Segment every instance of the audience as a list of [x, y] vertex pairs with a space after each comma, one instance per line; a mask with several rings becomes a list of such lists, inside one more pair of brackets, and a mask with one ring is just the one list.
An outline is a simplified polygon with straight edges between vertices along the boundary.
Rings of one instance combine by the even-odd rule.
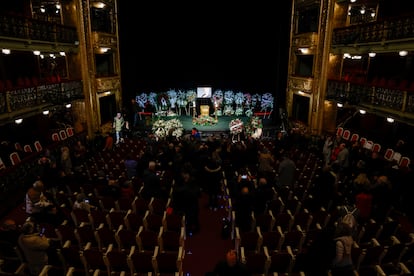
[[[220, 208], [218, 198], [222, 191], [221, 172], [225, 171], [229, 181], [226, 187], [231, 189], [231, 197], [236, 217], [236, 225], [244, 232], [252, 229], [251, 215], [253, 210], [256, 214], [266, 212], [268, 202], [275, 195], [272, 188], [276, 191], [282, 186], [288, 186], [293, 191], [297, 187], [298, 173], [302, 172], [303, 167], [298, 166], [301, 156], [306, 156], [306, 151], [295, 154], [294, 144], [291, 149], [276, 151], [282, 156], [279, 164], [273, 157], [274, 147], [282, 145], [282, 141], [277, 141], [272, 148], [272, 142], [254, 141], [233, 144], [224, 139], [222, 141], [212, 140], [206, 142], [196, 139], [185, 141], [155, 141], [150, 138], [140, 150], [138, 160], [134, 160], [131, 152], [111, 152], [112, 145], [107, 146], [93, 162], [105, 182], [105, 188], [100, 195], [111, 196], [116, 200], [133, 200], [137, 194], [148, 200], [154, 197], [164, 199], [170, 197], [173, 212], [185, 215], [188, 233], [200, 232], [199, 209], [199, 199], [203, 192], [207, 193], [210, 199], [207, 205], [213, 209]], [[310, 175], [307, 192], [315, 198], [316, 206], [326, 208], [330, 213], [336, 206], [348, 202], [357, 206], [359, 216], [358, 222], [362, 224], [372, 218], [381, 223], [395, 204], [391, 195], [395, 190], [394, 178], [389, 177], [389, 171], [385, 169], [384, 161], [379, 154], [361, 150], [356, 154], [347, 154], [347, 144], [338, 137], [334, 140], [327, 140], [326, 147], [335, 147], [338, 151], [329, 153], [327, 148], [321, 149], [320, 159], [310, 167], [314, 172]], [[54, 223], [57, 212], [52, 196], [45, 192], [53, 191], [59, 184], [49, 180], [46, 188], [42, 178], [48, 179], [48, 173], [56, 168], [56, 161], [52, 161], [53, 156], [45, 153], [38, 161], [37, 180], [26, 192], [26, 213], [38, 223]], [[229, 259], [218, 264], [212, 275], [246, 275], [235, 254], [229, 253]], [[29, 240], [39, 237], [33, 224], [33, 230], [25, 224], [22, 237], [18, 242], [21, 247], [25, 247], [25, 255], [33, 253]], [[72, 180], [77, 181], [76, 171], [72, 171], [69, 152], [62, 150], [59, 166], [65, 174], [74, 175]], [[336, 275], [336, 271], [339, 266], [351, 267], [347, 255], [344, 262], [339, 261], [339, 256], [350, 249], [338, 243], [337, 247], [338, 257], [332, 269], [332, 275]], [[86, 202], [87, 196], [79, 191], [72, 208], [90, 209], [99, 207], [92, 206]], [[36, 274], [47, 261], [39, 254], [39, 259], [31, 257], [31, 273]], [[250, 163], [239, 156], [252, 156], [250, 150], [256, 150], [257, 166], [250, 169], [245, 165]], [[9, 221], [4, 221], [0, 228], [1, 239], [7, 239], [9, 224], [10, 230], [15, 226]], [[340, 237], [348, 242], [349, 238], [346, 233], [341, 233]], [[73, 149], [75, 155], [85, 151]], [[20, 233], [15, 227], [13, 231], [15, 236]], [[106, 160], [106, 155], [111, 156], [111, 161]], [[206, 184], [201, 191], [200, 183]], [[85, 171], [84, 177], [92, 171]], [[273, 177], [276, 171], [279, 178]], [[123, 148], [127, 143], [118, 146]], [[42, 242], [47, 239], [40, 237]], [[170, 184], [174, 178], [174, 185]], [[169, 187], [173, 187], [171, 194]], [[308, 160], [315, 157], [309, 156]], [[142, 192], [138, 193], [141, 186]]]
[[37, 276], [41, 271], [44, 266], [48, 264], [48, 251], [50, 244], [48, 238], [42, 235], [38, 232], [34, 223], [30, 221], [28, 221], [22, 225], [22, 233], [18, 239], [18, 244], [23, 253], [29, 269], [30, 275]]

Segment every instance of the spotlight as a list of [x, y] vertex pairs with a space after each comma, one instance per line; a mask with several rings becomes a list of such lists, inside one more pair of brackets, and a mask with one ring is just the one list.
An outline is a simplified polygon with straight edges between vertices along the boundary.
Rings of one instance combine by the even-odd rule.
[[15, 121], [16, 124], [21, 124], [23, 121], [23, 119], [21, 118], [17, 119]]
[[9, 49], [4, 49], [3, 47], [2, 52], [2, 53], [7, 55], [11, 53], [11, 50]]
[[374, 52], [370, 52], [369, 55], [369, 57], [375, 57], [376, 55], [376, 53]]
[[70, 107], [71, 109], [71, 103], [69, 103], [64, 106], [69, 109]]
[[394, 119], [390, 117], [387, 117], [387, 122], [392, 123], [394, 122]]
[[49, 110], [45, 110], [41, 113], [44, 115], [48, 115], [49, 114]]
[[359, 110], [360, 114], [366, 114], [366, 110], [361, 109]]

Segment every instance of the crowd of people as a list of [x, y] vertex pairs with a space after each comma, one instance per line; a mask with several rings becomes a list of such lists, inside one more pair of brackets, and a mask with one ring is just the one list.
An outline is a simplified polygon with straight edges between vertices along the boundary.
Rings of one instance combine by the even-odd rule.
[[[116, 165], [122, 168], [122, 174], [114, 175], [98, 172], [96, 178], [87, 174], [85, 163], [90, 156], [105, 152], [116, 153], [119, 148], [109, 144], [108, 139], [94, 152], [80, 140], [70, 147], [62, 146], [55, 157], [47, 148], [39, 159], [37, 173], [33, 180], [33, 185], [26, 190], [25, 209], [29, 219], [19, 230], [21, 235], [18, 242], [26, 256], [31, 256], [29, 243], [36, 241], [44, 252], [48, 247], [47, 239], [39, 235], [36, 224], [46, 222], [57, 226], [64, 216], [54, 198], [54, 192], [70, 182], [77, 182], [81, 185], [91, 181], [98, 181], [92, 185], [103, 185], [102, 195], [109, 195], [118, 200], [130, 200], [137, 196], [147, 199], [155, 198], [164, 199], [171, 197], [173, 212], [186, 215], [187, 231], [195, 234], [200, 231], [199, 212], [199, 198], [203, 192], [209, 196], [208, 207], [214, 212], [220, 207], [218, 199], [222, 191], [222, 171], [232, 176], [236, 171], [238, 176], [229, 179], [228, 187], [233, 198], [238, 227], [244, 231], [248, 230], [251, 224], [249, 219], [251, 212], [262, 213], [266, 210], [272, 188], [276, 189], [286, 186], [295, 187], [297, 178], [297, 161], [300, 155], [309, 150], [306, 146], [299, 148], [294, 139], [279, 132], [273, 140], [264, 142], [259, 140], [249, 139], [237, 142], [212, 136], [203, 141], [196, 135], [191, 135], [188, 139], [155, 141], [148, 137], [137, 155], [126, 153], [122, 158], [122, 163]], [[401, 172], [381, 158], [378, 153], [365, 150], [356, 144], [351, 145], [340, 137], [328, 136], [320, 141], [319, 147], [311, 153], [322, 161], [319, 176], [309, 188], [320, 204], [328, 209], [345, 204], [358, 208], [358, 222], [363, 223], [370, 218], [383, 221], [390, 208], [397, 208], [405, 212], [411, 205], [407, 195], [410, 190], [411, 172]], [[344, 253], [349, 253], [349, 245], [352, 241], [352, 235], [344, 229], [343, 232], [334, 234], [337, 241], [337, 257], [330, 268], [337, 270], [340, 266], [348, 269], [353, 266], [348, 257], [344, 260], [340, 260]], [[217, 265], [212, 275], [245, 275], [244, 267], [238, 264], [236, 253], [230, 250], [226, 255], [227, 261]], [[41, 266], [47, 263], [47, 256], [38, 254], [36, 258], [26, 257], [31, 264], [30, 270], [33, 275], [37, 275]], [[87, 196], [80, 193], [71, 207], [89, 210], [98, 207], [85, 201]], [[125, 141], [118, 129], [121, 123], [116, 121], [122, 117], [118, 114], [114, 121], [116, 145]], [[161, 172], [170, 172], [174, 184], [162, 181]], [[224, 274], [234, 270], [236, 274]], [[3, 228], [9, 227], [4, 223]]]

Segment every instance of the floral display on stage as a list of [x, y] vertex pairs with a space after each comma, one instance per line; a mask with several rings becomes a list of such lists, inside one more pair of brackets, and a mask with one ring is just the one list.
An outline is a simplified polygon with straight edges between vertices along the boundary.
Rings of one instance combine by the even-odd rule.
[[245, 131], [247, 135], [255, 139], [257, 139], [261, 137], [263, 125], [262, 123], [262, 119], [260, 117], [256, 116], [252, 116], [246, 125]]
[[156, 138], [160, 140], [166, 139], [168, 137], [173, 137], [177, 139], [181, 137], [182, 137], [184, 129], [182, 124], [180, 120], [176, 118], [168, 120], [159, 119], [154, 122], [153, 121], [152, 130]]
[[[271, 112], [273, 109], [275, 97], [270, 93], [259, 94], [255, 93], [237, 92], [230, 90], [225, 91], [217, 89], [212, 93], [211, 102], [215, 110], [215, 115], [220, 116], [244, 116], [251, 117], [257, 112]], [[158, 116], [169, 116], [172, 114], [181, 116], [183, 111], [185, 111], [185, 115], [191, 115], [192, 109], [197, 101], [197, 94], [195, 90], [179, 90], [172, 89], [161, 93], [142, 93], [136, 96], [136, 100], [140, 108], [143, 109], [149, 105], [155, 110]], [[211, 119], [205, 118], [200, 121], [200, 124], [204, 124]]]
[[217, 119], [210, 116], [203, 116], [201, 115], [197, 117], [193, 117], [192, 121], [193, 123], [193, 125], [206, 126], [210, 126], [214, 125], [218, 123], [218, 121]]
[[241, 119], [237, 118], [232, 120], [231, 120], [229, 124], [230, 133], [234, 135], [236, 135], [242, 133], [244, 125], [243, 121]]

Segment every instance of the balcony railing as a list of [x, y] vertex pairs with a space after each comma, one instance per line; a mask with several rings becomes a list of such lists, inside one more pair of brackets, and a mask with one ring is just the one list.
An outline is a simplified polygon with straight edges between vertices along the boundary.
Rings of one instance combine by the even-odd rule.
[[0, 37], [5, 37], [28, 40], [43, 41], [49, 42], [74, 44], [78, 39], [77, 32], [75, 27], [66, 26], [58, 24], [29, 18], [20, 16], [13, 16], [0, 14]]
[[411, 120], [414, 119], [414, 92], [407, 89], [403, 90], [397, 87], [387, 87], [373, 86], [367, 83], [355, 83], [338, 80], [328, 80], [327, 93], [326, 99], [336, 100], [340, 102], [358, 106], [364, 106], [374, 110], [390, 112], [401, 117], [406, 117]]
[[58, 83], [40, 85], [34, 87], [18, 88], [0, 93], [0, 115], [17, 111], [24, 109], [34, 108], [37, 106], [50, 104], [51, 105], [58, 105], [67, 103], [77, 99], [81, 99], [84, 98], [82, 86], [82, 82], [78, 80], [76, 81], [70, 81]]
[[414, 38], [414, 15], [404, 16], [396, 18], [389, 18], [379, 21], [339, 28], [334, 29], [333, 36], [333, 45], [340, 45], [359, 44], [376, 42], [397, 40], [401, 40], [410, 38]]

